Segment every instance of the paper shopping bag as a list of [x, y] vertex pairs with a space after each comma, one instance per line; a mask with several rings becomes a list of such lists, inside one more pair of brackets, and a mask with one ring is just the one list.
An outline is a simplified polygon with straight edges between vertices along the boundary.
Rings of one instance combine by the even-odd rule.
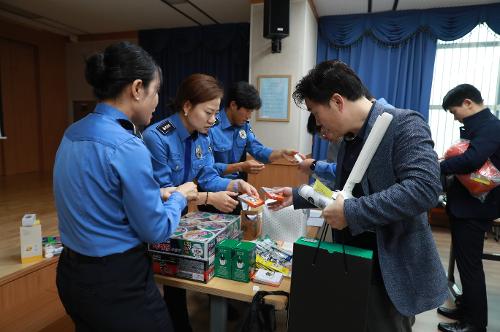
[[293, 256], [293, 265], [290, 296], [288, 331], [322, 331], [361, 332], [365, 331], [368, 296], [371, 284], [372, 262], [373, 252], [369, 250], [329, 243], [321, 242], [318, 249], [318, 240], [301, 238], [294, 243]]

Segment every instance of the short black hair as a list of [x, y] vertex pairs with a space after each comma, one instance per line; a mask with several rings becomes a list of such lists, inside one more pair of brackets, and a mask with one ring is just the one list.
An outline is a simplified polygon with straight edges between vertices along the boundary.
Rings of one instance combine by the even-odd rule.
[[296, 104], [300, 105], [306, 98], [318, 103], [325, 105], [329, 103], [330, 99], [334, 93], [338, 93], [349, 100], [354, 101], [364, 96], [367, 90], [363, 83], [353, 70], [344, 63], [338, 60], [329, 60], [318, 64], [305, 76], [297, 83], [293, 94], [293, 98]]
[[240, 81], [231, 85], [227, 92], [226, 97], [226, 105], [229, 106], [232, 100], [235, 102], [238, 108], [242, 107], [246, 108], [250, 110], [255, 110], [260, 109], [262, 104], [261, 99], [257, 90], [254, 86], [244, 81]]
[[364, 91], [363, 93], [366, 98], [371, 101], [372, 100], [376, 98], [371, 94], [371, 93], [368, 88], [364, 87]]
[[460, 84], [448, 92], [443, 99], [442, 106], [444, 110], [448, 110], [451, 107], [461, 106], [465, 99], [469, 99], [478, 104], [483, 104], [483, 99], [480, 92], [477, 88], [472, 85], [468, 84]]
[[119, 42], [108, 46], [103, 52], [99, 52], [92, 55], [86, 59], [85, 77], [88, 83], [92, 86], [94, 94], [98, 100], [114, 99], [119, 96], [123, 89], [129, 84], [138, 79], [142, 80], [145, 89], [154, 78], [155, 73], [158, 73], [161, 81], [161, 69], [147, 52], [139, 46], [130, 42]]
[[313, 114], [311, 113], [310, 112], [307, 124], [307, 132], [312, 135], [313, 135], [320, 132], [321, 130], [321, 126], [319, 126], [316, 124], [316, 120]]

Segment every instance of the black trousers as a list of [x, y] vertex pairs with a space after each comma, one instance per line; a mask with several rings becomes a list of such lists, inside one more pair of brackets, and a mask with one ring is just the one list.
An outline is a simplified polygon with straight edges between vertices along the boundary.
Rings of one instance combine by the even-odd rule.
[[192, 328], [190, 324], [189, 316], [188, 312], [186, 290], [184, 289], [173, 287], [168, 286], [164, 286], [164, 299], [172, 320], [174, 331], [179, 332], [192, 332]]
[[453, 249], [462, 285], [462, 306], [464, 314], [464, 321], [472, 324], [479, 328], [486, 328], [488, 322], [487, 315], [488, 315], [485, 276], [483, 268], [482, 257], [484, 245], [484, 234], [491, 229], [492, 220], [465, 219], [457, 218], [450, 215]]
[[66, 248], [62, 252], [57, 269], [56, 282], [60, 298], [66, 311], [73, 321], [77, 332], [84, 331], [117, 331], [121, 332], [130, 331], [173, 331], [169, 315], [164, 302], [154, 282], [151, 261], [144, 246], [140, 246], [123, 253], [106, 256], [101, 258], [84, 256]]
[[411, 332], [415, 321], [415, 316], [405, 316], [398, 312], [388, 295], [383, 283], [373, 282], [370, 289], [366, 327], [366, 332]]
[[[187, 305], [186, 289], [164, 286], [164, 300], [172, 319], [172, 323], [176, 332], [191, 332], [192, 330], [190, 323]], [[198, 208], [199, 211], [215, 213], [224, 213], [210, 205], [199, 205]], [[235, 209], [231, 212], [229, 214], [239, 215], [241, 211], [241, 203], [239, 203]]]

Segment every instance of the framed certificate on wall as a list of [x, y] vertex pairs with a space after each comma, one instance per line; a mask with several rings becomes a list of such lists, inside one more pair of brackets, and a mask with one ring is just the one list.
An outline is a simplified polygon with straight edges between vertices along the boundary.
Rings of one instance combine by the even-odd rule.
[[291, 75], [259, 75], [257, 78], [257, 84], [262, 103], [261, 109], [257, 111], [257, 121], [266, 121], [289, 122], [290, 103], [291, 91]]

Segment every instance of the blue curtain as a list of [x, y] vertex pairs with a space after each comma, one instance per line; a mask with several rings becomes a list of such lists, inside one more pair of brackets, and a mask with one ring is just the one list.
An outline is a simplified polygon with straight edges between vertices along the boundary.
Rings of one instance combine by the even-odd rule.
[[[318, 24], [317, 64], [326, 60], [339, 59], [346, 63], [356, 71], [367, 87], [376, 98], [383, 97], [391, 104], [399, 108], [407, 108], [419, 111], [427, 120], [437, 39], [449, 41], [461, 38], [480, 23], [486, 23], [494, 31], [500, 35], [500, 4], [490, 5], [390, 12], [371, 14], [349, 15], [321, 17]], [[317, 159], [325, 159], [328, 143], [316, 136], [313, 141], [313, 157]]]
[[323, 39], [318, 45], [318, 62], [329, 59], [339, 59], [348, 64], [356, 72], [373, 95], [377, 98], [384, 98], [395, 107], [412, 109], [418, 111], [427, 119], [432, 80], [433, 69], [437, 45], [436, 40], [427, 32], [419, 32], [397, 47], [387, 47], [371, 37], [365, 37], [349, 47], [338, 48], [327, 46]]
[[203, 73], [215, 76], [225, 87], [236, 81], [248, 81], [249, 63], [249, 23], [239, 23], [235, 24], [222, 24], [184, 28], [147, 30], [139, 31], [139, 44], [152, 55], [163, 70], [163, 81], [157, 111], [154, 113], [152, 123], [162, 119], [171, 114], [172, 110], [167, 107], [168, 102], [175, 97], [177, 88], [183, 79], [192, 73]]

